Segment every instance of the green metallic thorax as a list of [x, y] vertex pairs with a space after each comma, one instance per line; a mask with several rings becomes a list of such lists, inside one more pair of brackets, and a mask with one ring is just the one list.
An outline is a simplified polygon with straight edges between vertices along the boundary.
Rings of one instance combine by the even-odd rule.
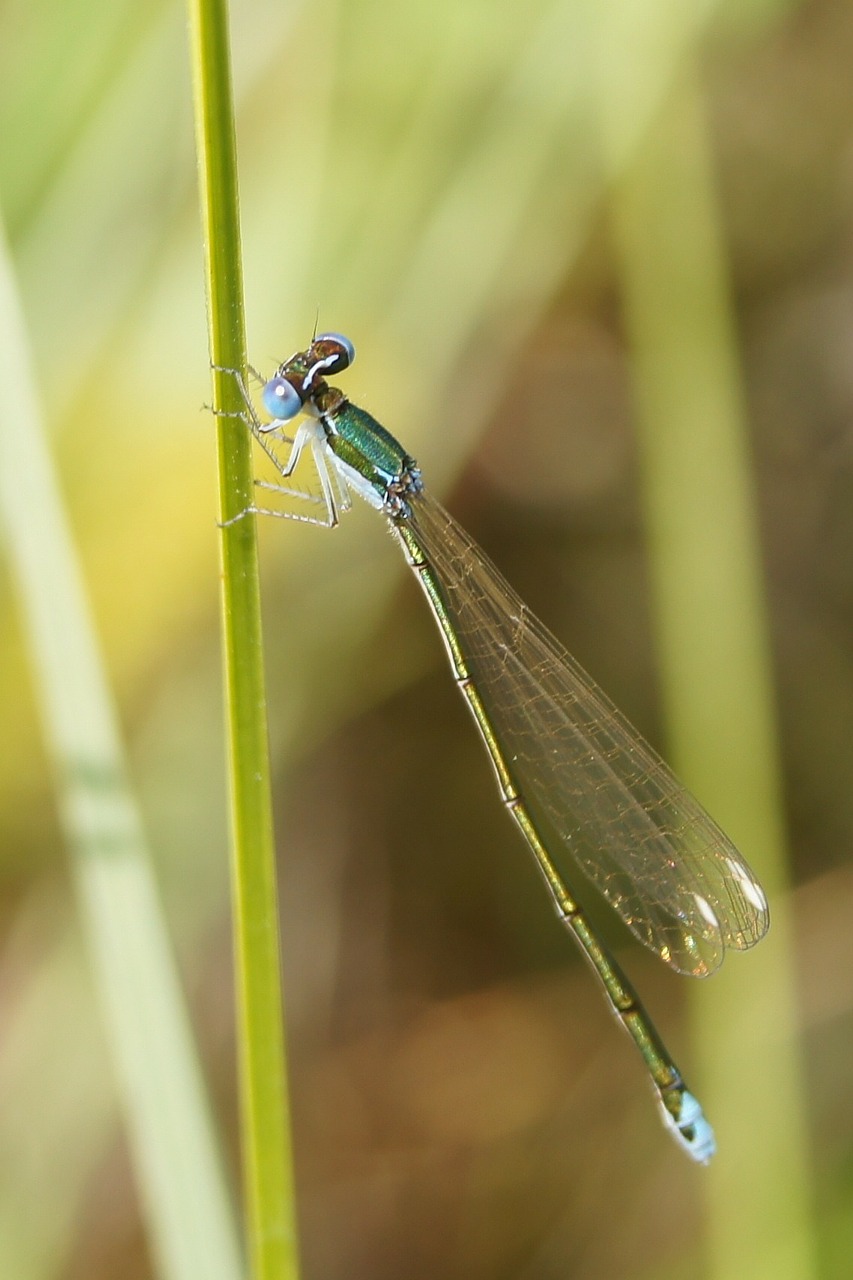
[[392, 484], [414, 468], [414, 461], [395, 438], [374, 418], [364, 410], [354, 405], [336, 388], [326, 387], [315, 396], [315, 404], [326, 430], [329, 446], [337, 457], [361, 476], [384, 498]]

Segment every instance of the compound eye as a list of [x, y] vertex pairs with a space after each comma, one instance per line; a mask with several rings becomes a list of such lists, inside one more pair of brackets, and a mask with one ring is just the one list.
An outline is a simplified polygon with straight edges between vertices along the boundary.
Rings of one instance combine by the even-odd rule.
[[287, 421], [295, 417], [302, 409], [303, 403], [297, 391], [287, 379], [281, 376], [276, 376], [269, 380], [264, 386], [262, 393], [262, 401], [269, 414], [277, 420]]
[[312, 348], [320, 352], [323, 362], [324, 373], [333, 375], [341, 372], [347, 368], [354, 362], [355, 356], [354, 344], [345, 336], [339, 333], [332, 332], [319, 335], [312, 344]]

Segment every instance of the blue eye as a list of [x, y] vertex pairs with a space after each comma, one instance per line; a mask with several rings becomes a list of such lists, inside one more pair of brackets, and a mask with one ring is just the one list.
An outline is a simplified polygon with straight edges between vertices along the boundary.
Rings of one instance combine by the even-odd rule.
[[284, 421], [294, 418], [302, 409], [303, 403], [297, 391], [287, 379], [281, 376], [276, 376], [268, 381], [265, 385], [262, 392], [262, 400], [266, 409], [273, 418]]
[[344, 335], [333, 332], [318, 335], [312, 344], [312, 348], [322, 348], [324, 373], [337, 374], [349, 367], [354, 362], [355, 356], [354, 344]]

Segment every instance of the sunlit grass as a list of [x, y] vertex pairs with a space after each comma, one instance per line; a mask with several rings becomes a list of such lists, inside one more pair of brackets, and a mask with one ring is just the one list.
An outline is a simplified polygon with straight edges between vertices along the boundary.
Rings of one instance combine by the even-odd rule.
[[[148, 1224], [151, 1247], [165, 1276], [185, 1280], [202, 1274], [237, 1280], [241, 1269], [229, 1197], [171, 947], [159, 903], [138, 808], [128, 780], [124, 749], [61, 493], [52, 462], [32, 374], [32, 362], [5, 241], [0, 246], [0, 332], [6, 357], [0, 389], [0, 501], [25, 627], [47, 749], [53, 764], [58, 808], [71, 856], [79, 903]], [[25, 1261], [34, 1277], [58, 1252], [57, 1242], [42, 1254], [12, 1243], [15, 1275]], [[95, 1138], [104, 1121], [104, 1107], [96, 1107]], [[91, 1145], [82, 1160], [84, 1169], [92, 1157]]]

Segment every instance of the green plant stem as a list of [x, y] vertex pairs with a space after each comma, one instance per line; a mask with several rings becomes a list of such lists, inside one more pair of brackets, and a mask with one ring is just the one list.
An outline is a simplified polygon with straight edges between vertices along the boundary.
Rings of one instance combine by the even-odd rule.
[[637, 404], [656, 622], [662, 657], [662, 681], [673, 761], [687, 782], [733, 836], [761, 875], [771, 899], [772, 931], [755, 953], [734, 960], [697, 995], [693, 1028], [701, 1049], [697, 1086], [718, 1133], [720, 1151], [706, 1176], [711, 1275], [801, 1280], [814, 1274], [802, 1084], [798, 1055], [794, 967], [769, 647], [736, 343], [703, 112], [690, 58], [623, 177], [615, 186], [614, 210]]
[[[295, 1280], [299, 1272], [282, 1009], [278, 916], [255, 521], [249, 516], [221, 530], [223, 632], [233, 846], [232, 865], [245, 1201], [252, 1273], [256, 1280]], [[246, 370], [235, 142], [226, 3], [222, 0], [190, 0], [189, 7], [197, 141], [208, 297], [209, 334], [217, 418], [221, 521], [226, 521], [252, 504], [253, 474], [249, 432], [236, 416], [243, 406], [235, 379], [220, 368]]]

